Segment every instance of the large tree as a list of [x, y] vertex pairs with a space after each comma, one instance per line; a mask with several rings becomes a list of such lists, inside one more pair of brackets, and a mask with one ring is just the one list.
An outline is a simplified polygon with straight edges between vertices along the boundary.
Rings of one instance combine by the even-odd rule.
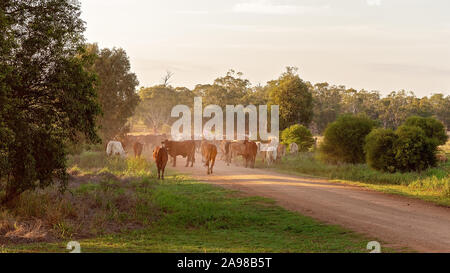
[[91, 59], [89, 55], [83, 53], [83, 38], [84, 24], [80, 17], [80, 6], [78, 2], [66, 0], [1, 0], [0, 5], [0, 116], [0, 188], [2, 203], [7, 203], [25, 191], [39, 187], [43, 188], [53, 183], [56, 179], [61, 182], [61, 188], [65, 187], [67, 181], [66, 168], [66, 144], [75, 140], [81, 134], [85, 135], [89, 141], [98, 141], [95, 129], [95, 118], [100, 112], [95, 90], [96, 76], [83, 69]]
[[308, 126], [312, 119], [313, 112], [312, 95], [306, 83], [301, 79], [297, 73], [297, 68], [288, 67], [286, 71], [276, 80], [268, 82], [269, 104], [272, 105], [279, 105], [280, 109], [280, 129], [284, 129], [292, 125], [297, 123]]
[[400, 126], [409, 116], [413, 115], [414, 111], [414, 107], [416, 98], [412, 92], [407, 92], [403, 90], [398, 92], [393, 92], [384, 98], [380, 100], [379, 105], [380, 116], [379, 117], [383, 124], [384, 128], [389, 128], [394, 129]]
[[444, 124], [447, 128], [447, 130], [450, 130], [450, 95], [447, 95], [445, 98], [443, 94], [433, 94], [428, 100], [429, 104], [430, 103], [433, 110], [433, 113], [436, 117], [438, 119], [444, 123]]
[[246, 104], [248, 101], [245, 99], [248, 94], [250, 94], [250, 80], [242, 78], [243, 73], [230, 69], [224, 77], [220, 77], [214, 80], [214, 84], [200, 84], [195, 87], [193, 91], [197, 96], [203, 96], [203, 105], [218, 105], [224, 109], [226, 105], [233, 105]]
[[94, 64], [88, 68], [98, 75], [99, 83], [97, 90], [99, 101], [104, 114], [99, 118], [98, 123], [100, 127], [100, 134], [104, 142], [108, 141], [117, 136], [127, 133], [129, 129], [127, 125], [128, 118], [132, 116], [139, 101], [139, 97], [135, 89], [139, 85], [136, 75], [130, 71], [130, 62], [126, 52], [120, 48], [107, 49], [109, 48], [99, 49], [96, 43], [87, 46], [87, 51], [96, 56]]
[[[136, 115], [138, 119], [142, 120], [145, 125], [149, 128], [153, 129], [153, 133], [157, 133], [160, 128], [165, 124], [168, 124], [171, 119], [171, 110], [174, 106], [178, 104], [177, 94], [187, 95], [184, 93], [189, 91], [183, 90], [178, 93], [173, 87], [162, 84], [163, 85], [159, 85], [147, 88], [142, 88], [139, 90], [139, 94], [141, 101], [138, 106], [136, 111]], [[181, 101], [180, 104], [184, 104]], [[192, 101], [193, 104], [193, 98]]]
[[327, 83], [319, 83], [309, 87], [312, 91], [314, 105], [313, 112], [314, 110], [313, 121], [317, 129], [317, 133], [321, 133], [325, 130], [329, 123], [334, 122], [340, 113], [341, 109], [341, 100], [344, 87], [331, 86]]

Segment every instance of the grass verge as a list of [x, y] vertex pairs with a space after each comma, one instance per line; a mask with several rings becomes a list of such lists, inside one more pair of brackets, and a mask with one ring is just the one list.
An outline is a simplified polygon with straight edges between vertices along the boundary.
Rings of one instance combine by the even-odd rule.
[[334, 165], [324, 163], [317, 159], [313, 153], [304, 153], [297, 156], [287, 156], [281, 162], [268, 167], [258, 160], [256, 166], [260, 168], [269, 168], [273, 170], [296, 175], [310, 175], [329, 179], [345, 183], [354, 184], [365, 187], [384, 192], [403, 195], [433, 202], [440, 205], [450, 206], [450, 162], [442, 163], [437, 168], [431, 168], [421, 173], [386, 173], [374, 170], [370, 168], [365, 164], [348, 164]]

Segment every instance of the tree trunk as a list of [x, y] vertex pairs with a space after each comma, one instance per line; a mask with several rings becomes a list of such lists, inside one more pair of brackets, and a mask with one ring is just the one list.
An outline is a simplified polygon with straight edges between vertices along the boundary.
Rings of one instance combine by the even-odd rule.
[[17, 188], [12, 186], [13, 185], [8, 185], [6, 189], [6, 193], [5, 195], [0, 202], [1, 207], [2, 206], [9, 207], [14, 200], [22, 193], [18, 191]]

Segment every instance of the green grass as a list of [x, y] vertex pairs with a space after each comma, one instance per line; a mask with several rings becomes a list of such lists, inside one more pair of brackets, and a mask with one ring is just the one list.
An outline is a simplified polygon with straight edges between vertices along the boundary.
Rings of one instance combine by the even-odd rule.
[[[174, 176], [163, 182], [148, 178], [139, 181], [137, 189], [138, 195], [154, 204], [161, 213], [160, 218], [144, 228], [117, 234], [110, 234], [89, 239], [79, 240], [83, 252], [368, 252], [365, 248], [370, 239], [336, 226], [322, 224], [312, 219], [284, 209], [275, 205], [272, 200], [259, 197], [253, 197], [243, 196], [236, 192], [192, 180], [182, 176]], [[65, 248], [67, 241], [55, 243], [38, 243], [2, 247], [1, 252], [68, 252]]]
[[150, 171], [152, 167], [152, 163], [144, 158], [135, 158], [131, 157], [126, 159], [116, 156], [107, 157], [103, 152], [85, 151], [79, 155], [69, 156], [68, 161], [69, 171], [76, 171], [83, 174], [93, 174], [110, 173], [117, 176], [138, 177], [151, 175]]
[[[440, 164], [438, 167], [429, 169], [420, 173], [413, 172], [409, 173], [386, 173], [374, 170], [370, 168], [365, 164], [346, 164], [334, 165], [324, 163], [317, 159], [313, 153], [304, 153], [297, 156], [288, 156], [279, 163], [270, 167], [271, 169], [282, 172], [300, 175], [310, 175], [362, 186], [383, 192], [397, 194], [417, 198], [446, 206], [450, 206], [450, 162]], [[257, 167], [264, 168], [268, 167], [261, 162], [257, 162]]]

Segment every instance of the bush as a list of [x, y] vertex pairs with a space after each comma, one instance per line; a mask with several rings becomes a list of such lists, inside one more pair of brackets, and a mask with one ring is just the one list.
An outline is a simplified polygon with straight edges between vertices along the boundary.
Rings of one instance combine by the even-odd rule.
[[396, 153], [395, 148], [398, 138], [394, 131], [389, 129], [374, 129], [370, 134], [366, 136], [364, 150], [366, 154], [366, 161], [368, 165], [374, 169], [383, 171], [388, 172], [395, 172], [396, 168], [396, 164], [395, 157]]
[[305, 152], [309, 150], [309, 148], [311, 148], [314, 143], [314, 139], [311, 133], [307, 128], [302, 125], [296, 124], [282, 131], [282, 135], [281, 136], [282, 142], [288, 146], [292, 143], [296, 143], [298, 145], [300, 153], [301, 152]]
[[448, 138], [445, 127], [442, 122], [432, 117], [426, 118], [418, 116], [412, 116], [407, 119], [403, 125], [408, 126], [416, 126], [422, 129], [427, 137], [436, 141], [436, 146], [443, 145], [447, 142]]
[[435, 139], [427, 137], [426, 133], [420, 128], [416, 126], [412, 126], [402, 125], [397, 129], [396, 133], [398, 137], [398, 140], [395, 146], [396, 153], [394, 158], [397, 166], [397, 169], [401, 171], [421, 171], [436, 165], [436, 157], [437, 145]]
[[374, 121], [365, 116], [356, 116], [347, 114], [341, 116], [334, 122], [329, 125], [325, 131], [324, 135], [324, 139], [320, 149], [321, 151], [321, 157], [326, 161], [333, 163], [343, 162], [356, 164], [365, 162], [365, 157], [364, 148], [365, 138], [376, 124]]

